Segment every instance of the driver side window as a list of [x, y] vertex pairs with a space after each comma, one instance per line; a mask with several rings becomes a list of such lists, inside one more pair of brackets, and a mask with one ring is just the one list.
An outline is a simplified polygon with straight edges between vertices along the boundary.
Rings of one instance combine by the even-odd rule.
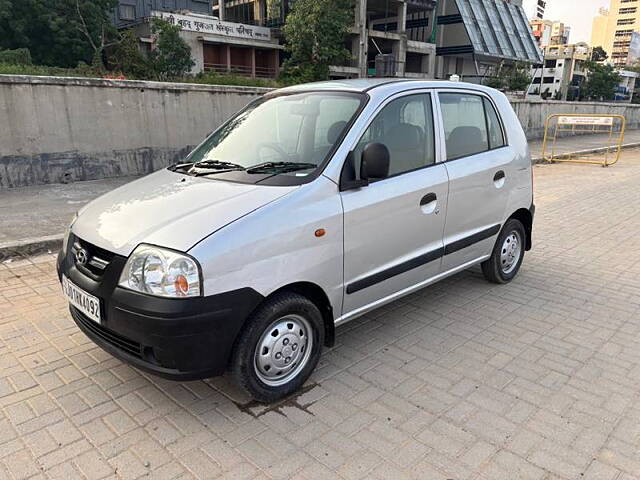
[[431, 98], [429, 94], [417, 94], [402, 97], [392, 101], [380, 111], [363, 135], [354, 150], [354, 163], [356, 172], [359, 172], [362, 152], [368, 143], [383, 143], [390, 151], [390, 160], [389, 177], [421, 168], [435, 163], [434, 131]]

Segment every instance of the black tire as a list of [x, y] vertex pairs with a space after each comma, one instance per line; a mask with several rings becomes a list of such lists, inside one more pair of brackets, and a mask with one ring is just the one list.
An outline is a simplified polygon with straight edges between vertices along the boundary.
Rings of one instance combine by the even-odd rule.
[[[494, 247], [491, 257], [481, 264], [482, 271], [486, 279], [490, 282], [498, 284], [505, 284], [511, 281], [518, 273], [524, 258], [526, 242], [526, 232], [522, 223], [516, 219], [510, 219], [504, 225]], [[504, 249], [505, 241], [513, 234], [517, 235], [520, 241], [519, 256], [516, 263], [511, 265], [511, 268], [505, 271], [501, 257], [502, 253], [506, 250]]]
[[[280, 399], [300, 389], [317, 365], [324, 342], [324, 325], [322, 316], [316, 305], [307, 298], [299, 294], [287, 292], [283, 292], [269, 299], [254, 312], [248, 320], [236, 343], [232, 357], [231, 374], [238, 385], [256, 400], [265, 403], [270, 403]], [[302, 329], [295, 328], [291, 330], [299, 335], [302, 330], [310, 329], [310, 335], [306, 335], [302, 343], [311, 341], [310, 353], [305, 352], [303, 346], [299, 348], [296, 358], [285, 369], [292, 368], [284, 377], [290, 374], [291, 378], [282, 385], [273, 386], [265, 382], [259, 375], [268, 375], [279, 369], [274, 365], [275, 370], [261, 373], [256, 356], [259, 342], [268, 340], [267, 329], [272, 330], [274, 322], [279, 322], [283, 319], [288, 326], [287, 318], [297, 322], [306, 321]], [[283, 343], [289, 332], [271, 336], [278, 339], [279, 347], [274, 345], [272, 349], [274, 355], [279, 353], [282, 360], [284, 350]], [[296, 361], [304, 362], [304, 366], [296, 365]], [[292, 344], [285, 343], [291, 352]], [[269, 361], [280, 362], [280, 361], [270, 357]], [[274, 382], [283, 380], [273, 378]]]

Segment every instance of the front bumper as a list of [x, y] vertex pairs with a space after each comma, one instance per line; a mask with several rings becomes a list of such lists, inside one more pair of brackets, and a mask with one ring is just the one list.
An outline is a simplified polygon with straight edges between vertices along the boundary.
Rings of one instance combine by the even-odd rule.
[[87, 317], [74, 307], [70, 306], [71, 315], [78, 326], [92, 341], [114, 356], [140, 369], [169, 379], [186, 380], [205, 378], [220, 375], [226, 370], [235, 340], [248, 316], [264, 298], [253, 289], [245, 288], [211, 296], [182, 299], [159, 298], [116, 286], [127, 258], [114, 255], [102, 275], [95, 275], [76, 265], [72, 254], [60, 252], [57, 263], [58, 276], [64, 275], [81, 288], [100, 299], [102, 323], [98, 324]]

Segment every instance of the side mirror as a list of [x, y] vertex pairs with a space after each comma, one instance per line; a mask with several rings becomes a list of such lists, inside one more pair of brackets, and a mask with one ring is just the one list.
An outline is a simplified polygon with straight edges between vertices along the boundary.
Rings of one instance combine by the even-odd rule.
[[361, 157], [360, 172], [359, 179], [356, 178], [356, 171], [353, 150], [348, 154], [341, 173], [339, 189], [343, 191], [361, 188], [369, 185], [369, 180], [385, 178], [388, 176], [389, 168], [390, 156], [388, 148], [384, 145], [379, 143], [369, 143], [364, 149]]
[[381, 179], [388, 177], [390, 162], [390, 153], [387, 147], [381, 143], [371, 143], [366, 145], [363, 151], [361, 161], [360, 177], [362, 180]]

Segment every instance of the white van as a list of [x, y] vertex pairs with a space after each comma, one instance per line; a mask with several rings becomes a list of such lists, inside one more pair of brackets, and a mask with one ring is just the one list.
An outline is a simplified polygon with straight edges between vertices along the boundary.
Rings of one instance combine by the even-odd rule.
[[251, 103], [198, 146], [184, 161], [112, 191], [84, 207], [71, 224], [58, 259], [58, 271], [74, 319], [83, 332], [109, 353], [143, 370], [172, 379], [197, 379], [229, 372], [256, 399], [268, 403], [293, 392], [305, 382], [318, 362], [323, 345], [332, 345], [336, 326], [478, 263], [489, 282], [506, 283], [515, 277], [530, 245], [534, 212], [531, 161], [524, 133], [506, 97], [494, 89], [463, 83], [380, 79], [314, 83], [277, 90]]

